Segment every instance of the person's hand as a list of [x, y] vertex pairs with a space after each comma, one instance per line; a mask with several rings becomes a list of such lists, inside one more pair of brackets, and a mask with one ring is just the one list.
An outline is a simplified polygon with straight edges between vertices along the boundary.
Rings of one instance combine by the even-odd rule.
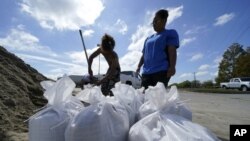
[[175, 68], [170, 68], [172, 67], [168, 68], [167, 73], [167, 77], [170, 77], [174, 75], [176, 71]]
[[93, 71], [90, 69], [89, 68], [88, 72], [91, 78], [92, 76], [93, 78]]
[[95, 81], [95, 85], [99, 86], [100, 85], [103, 83], [101, 81], [97, 81], [96, 83]]
[[136, 73], [139, 74], [140, 72], [140, 68], [139, 66], [136, 70]]

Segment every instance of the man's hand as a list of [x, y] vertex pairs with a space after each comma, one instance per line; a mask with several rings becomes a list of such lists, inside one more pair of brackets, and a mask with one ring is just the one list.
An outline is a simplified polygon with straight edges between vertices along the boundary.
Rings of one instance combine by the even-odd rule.
[[88, 72], [91, 78], [92, 76], [93, 78], [93, 71], [90, 69], [89, 68]]
[[175, 68], [170, 68], [172, 67], [168, 68], [167, 73], [167, 77], [170, 77], [174, 75], [176, 71]]
[[98, 81], [94, 83], [96, 84], [95, 85], [99, 86], [100, 85], [102, 84], [102, 81]]
[[139, 66], [136, 70], [136, 73], [139, 74], [140, 72], [140, 68]]

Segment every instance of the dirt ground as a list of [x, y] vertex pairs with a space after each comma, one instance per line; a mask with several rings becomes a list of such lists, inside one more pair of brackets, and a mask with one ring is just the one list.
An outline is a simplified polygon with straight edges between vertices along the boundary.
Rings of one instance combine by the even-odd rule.
[[182, 91], [179, 91], [180, 97], [183, 100], [187, 100], [185, 103], [190, 107], [193, 114], [193, 122], [197, 123], [211, 130], [222, 140], [225, 141], [229, 141], [230, 133], [229, 129], [230, 125], [235, 124], [240, 124], [238, 125], [246, 124], [250, 125], [250, 91], [249, 94], [222, 94], [202, 93], [198, 93]]

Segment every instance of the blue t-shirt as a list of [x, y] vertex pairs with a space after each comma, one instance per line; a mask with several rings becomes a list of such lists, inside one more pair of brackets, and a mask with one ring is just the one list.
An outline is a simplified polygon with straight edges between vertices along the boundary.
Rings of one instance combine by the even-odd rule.
[[150, 74], [155, 73], [160, 71], [164, 71], [168, 69], [168, 65], [169, 63], [167, 59], [167, 57], [166, 50], [169, 45], [174, 46], [177, 48], [179, 47], [179, 38], [177, 33], [176, 30], [172, 29], [169, 30], [165, 29], [164, 31], [157, 33], [154, 34], [146, 39], [144, 45], [143, 51], [144, 57], [143, 74]]

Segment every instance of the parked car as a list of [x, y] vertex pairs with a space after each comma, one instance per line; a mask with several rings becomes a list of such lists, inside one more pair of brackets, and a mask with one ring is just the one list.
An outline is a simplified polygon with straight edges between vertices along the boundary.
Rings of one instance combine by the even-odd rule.
[[[120, 79], [121, 83], [127, 84], [133, 86], [135, 88], [141, 88], [141, 78], [140, 74], [137, 73], [133, 71], [122, 71], [120, 75]], [[87, 76], [79, 75], [69, 75], [70, 78], [76, 83], [76, 87], [82, 87], [83, 84], [86, 83], [84, 84], [88, 83]], [[95, 75], [93, 76], [99, 80], [101, 79], [105, 76], [104, 74], [98, 74], [100, 75]]]
[[229, 89], [238, 89], [242, 91], [245, 91], [250, 90], [250, 77], [239, 77], [237, 78], [233, 78], [229, 80], [231, 81], [227, 82], [224, 82], [220, 83], [220, 87], [222, 88]]

